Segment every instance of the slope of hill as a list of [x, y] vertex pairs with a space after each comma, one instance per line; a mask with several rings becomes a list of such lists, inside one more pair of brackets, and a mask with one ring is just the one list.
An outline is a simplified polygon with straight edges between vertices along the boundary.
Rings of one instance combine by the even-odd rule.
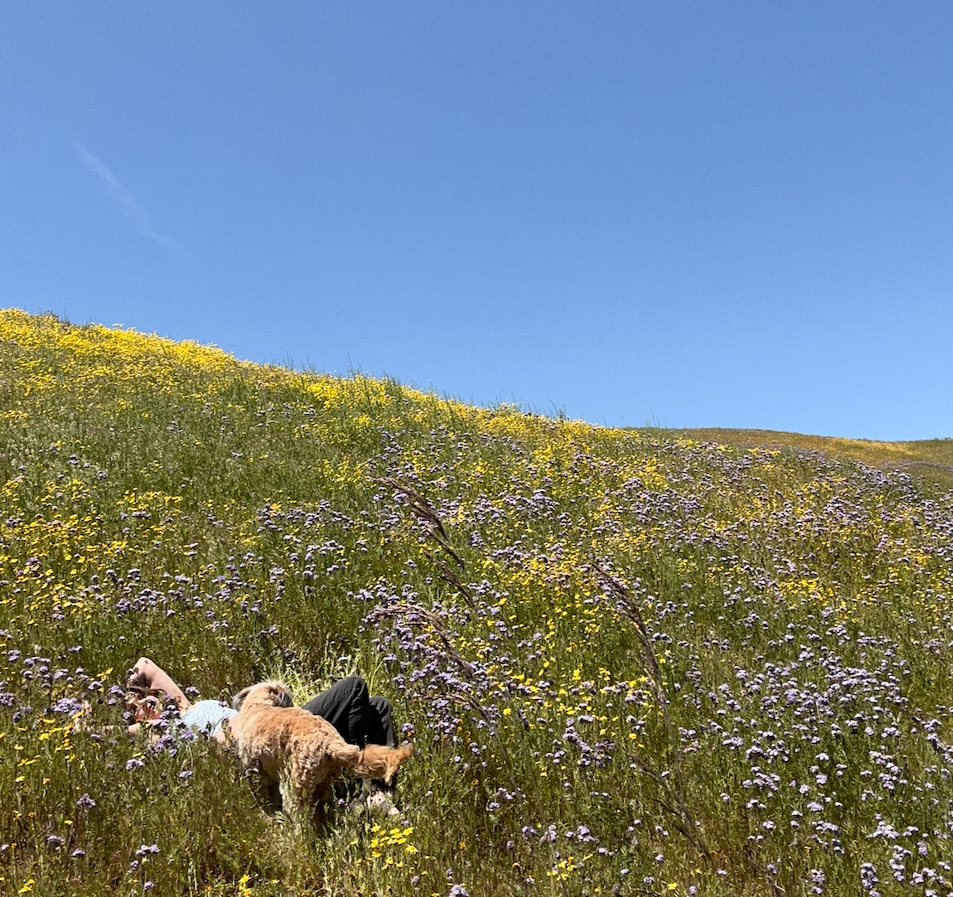
[[687, 438], [721, 443], [747, 448], [786, 448], [801, 451], [818, 451], [834, 457], [843, 457], [888, 470], [908, 471], [921, 486], [940, 493], [953, 490], [953, 438], [942, 438], [905, 442], [888, 442], [815, 436], [773, 431], [700, 428], [672, 431]]
[[[389, 894], [886, 894], [951, 891], [951, 679], [946, 661], [953, 642], [953, 497], [906, 474], [813, 449], [745, 447], [658, 431], [615, 431], [523, 414], [512, 408], [479, 409], [366, 377], [339, 379], [238, 362], [216, 349], [6, 310], [0, 317], [0, 894]], [[264, 812], [231, 757], [201, 739], [128, 740], [122, 733], [121, 682], [140, 653], [152, 656], [205, 697], [225, 697], [257, 678], [284, 677], [301, 702], [333, 679], [357, 671], [393, 700], [402, 730], [419, 748], [401, 774], [398, 820], [338, 813], [331, 832], [317, 839]], [[932, 462], [928, 446], [903, 448]]]

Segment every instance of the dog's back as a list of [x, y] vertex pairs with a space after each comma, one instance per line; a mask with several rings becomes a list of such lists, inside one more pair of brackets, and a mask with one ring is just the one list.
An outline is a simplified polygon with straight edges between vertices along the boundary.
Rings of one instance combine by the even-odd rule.
[[331, 724], [303, 709], [259, 705], [243, 708], [232, 725], [241, 761], [246, 767], [256, 761], [264, 774], [277, 777], [288, 762], [296, 761], [302, 773], [314, 771], [311, 766], [328, 765], [327, 773], [333, 775], [342, 769], [351, 769], [356, 765], [361, 753], [359, 748], [344, 741]]

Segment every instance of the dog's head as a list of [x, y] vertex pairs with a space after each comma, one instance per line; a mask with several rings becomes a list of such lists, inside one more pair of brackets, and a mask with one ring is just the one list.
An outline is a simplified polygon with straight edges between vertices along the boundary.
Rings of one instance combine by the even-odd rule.
[[233, 699], [232, 703], [234, 708], [239, 711], [256, 707], [282, 707], [286, 708], [294, 706], [290, 691], [284, 684], [278, 681], [265, 681], [242, 689]]

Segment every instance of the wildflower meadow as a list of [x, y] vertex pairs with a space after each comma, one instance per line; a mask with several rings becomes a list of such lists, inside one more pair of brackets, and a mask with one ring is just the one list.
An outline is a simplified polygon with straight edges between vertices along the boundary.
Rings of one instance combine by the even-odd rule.
[[[953, 620], [953, 496], [942, 483], [821, 449], [735, 445], [657, 430], [614, 430], [534, 415], [512, 407], [480, 408], [358, 374], [342, 378], [243, 363], [214, 348], [8, 310], [0, 313], [0, 894], [8, 895], [488, 895], [953, 895]], [[286, 680], [300, 704], [341, 676], [358, 673], [394, 704], [397, 728], [418, 750], [400, 772], [396, 818], [338, 811], [328, 832], [316, 838], [264, 809], [228, 750], [170, 728], [159, 739], [128, 739], [121, 699], [126, 672], [141, 654], [157, 660], [194, 696], [227, 699], [242, 686], [267, 677]], [[940, 440], [925, 460], [939, 468]]]

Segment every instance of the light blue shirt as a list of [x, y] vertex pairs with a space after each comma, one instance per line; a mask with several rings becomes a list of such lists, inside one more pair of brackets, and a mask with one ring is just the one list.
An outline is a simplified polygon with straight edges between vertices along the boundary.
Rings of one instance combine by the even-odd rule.
[[181, 715], [182, 723], [187, 727], [199, 733], [214, 737], [220, 732], [224, 721], [237, 715], [238, 711], [219, 701], [213, 700], [202, 700], [191, 706], [189, 710]]

